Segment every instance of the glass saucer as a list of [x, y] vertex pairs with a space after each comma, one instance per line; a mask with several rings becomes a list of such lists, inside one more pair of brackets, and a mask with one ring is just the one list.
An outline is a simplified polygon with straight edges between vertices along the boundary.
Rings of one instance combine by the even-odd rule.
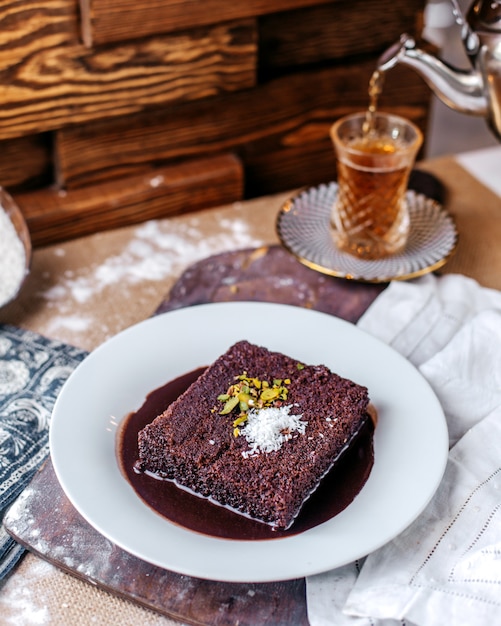
[[313, 187], [301, 192], [284, 203], [277, 217], [276, 230], [282, 245], [287, 249], [303, 264], [322, 273], [342, 278], [367, 282], [388, 282], [392, 280], [405, 280], [423, 275], [439, 268], [445, 264], [457, 247], [458, 233], [453, 219], [440, 203], [410, 189], [406, 195], [412, 228], [404, 251], [377, 261], [359, 259], [338, 249], [333, 238], [330, 220], [331, 211], [337, 192], [337, 183], [333, 182]]

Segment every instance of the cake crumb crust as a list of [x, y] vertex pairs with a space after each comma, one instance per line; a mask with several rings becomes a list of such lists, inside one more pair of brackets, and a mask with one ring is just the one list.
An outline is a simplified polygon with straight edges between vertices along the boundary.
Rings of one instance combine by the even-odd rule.
[[[243, 340], [233, 345], [203, 372], [199, 378], [166, 410], [141, 431], [138, 436], [139, 458], [135, 467], [158, 478], [175, 481], [180, 486], [243, 515], [281, 529], [290, 527], [304, 503], [368, 419], [369, 396], [366, 388], [329, 370], [325, 365], [306, 365], [289, 356]], [[291, 414], [298, 416], [305, 427], [291, 433], [278, 449], [258, 454], [249, 454], [250, 446], [246, 437], [234, 435], [235, 414], [221, 414], [221, 401], [217, 399], [243, 372], [262, 381], [289, 380], [286, 402], [279, 400], [278, 406], [288, 406]]]

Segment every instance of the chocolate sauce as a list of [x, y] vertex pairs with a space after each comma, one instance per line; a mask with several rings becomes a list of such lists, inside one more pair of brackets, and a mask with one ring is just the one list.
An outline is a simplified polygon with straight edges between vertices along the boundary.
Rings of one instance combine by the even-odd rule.
[[359, 434], [355, 443], [343, 455], [335, 467], [323, 480], [321, 484], [304, 505], [298, 517], [288, 530], [274, 530], [269, 525], [249, 519], [187, 492], [170, 481], [157, 479], [144, 473], [135, 472], [134, 464], [138, 457], [137, 435], [139, 431], [167, 408], [206, 368], [201, 368], [182, 376], [151, 392], [140, 409], [127, 417], [120, 431], [118, 441], [118, 457], [122, 471], [140, 498], [158, 513], [173, 522], [194, 531], [219, 538], [243, 540], [275, 539], [300, 533], [332, 518], [348, 506], [363, 487], [373, 466], [373, 423], [370, 418]]

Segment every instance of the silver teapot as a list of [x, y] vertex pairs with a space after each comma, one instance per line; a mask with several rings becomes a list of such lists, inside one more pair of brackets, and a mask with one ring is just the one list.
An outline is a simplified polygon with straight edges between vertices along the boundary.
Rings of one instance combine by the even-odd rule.
[[501, 141], [501, 0], [475, 0], [464, 17], [456, 0], [451, 0], [452, 10], [457, 23], [461, 28], [461, 38], [471, 65], [468, 69], [458, 69], [417, 47], [415, 40], [407, 34], [403, 34], [398, 42], [389, 48], [378, 60], [378, 69], [381, 74], [398, 64], [402, 64], [414, 68], [421, 76], [439, 98], [450, 108], [463, 113], [484, 117], [495, 136]]

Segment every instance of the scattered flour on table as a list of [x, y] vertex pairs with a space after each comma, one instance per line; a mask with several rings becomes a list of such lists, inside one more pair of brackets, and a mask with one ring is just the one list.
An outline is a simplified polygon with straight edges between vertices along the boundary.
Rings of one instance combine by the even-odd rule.
[[0, 204], [0, 306], [6, 303], [14, 297], [26, 273], [26, 257], [23, 245], [8, 215]]
[[[132, 238], [119, 254], [113, 255], [100, 262], [92, 263], [75, 271], [68, 271], [52, 286], [40, 294], [49, 306], [57, 307], [59, 314], [52, 322], [51, 331], [61, 328], [76, 332], [84, 332], [95, 320], [74, 313], [75, 305], [84, 305], [99, 297], [108, 288], [120, 287], [122, 294], [126, 294], [128, 288], [140, 283], [158, 283], [173, 277], [177, 277], [190, 265], [210, 256], [231, 250], [263, 245], [263, 241], [252, 236], [248, 225], [244, 220], [236, 218], [231, 219], [225, 218], [219, 220], [216, 234], [205, 236], [201, 231], [199, 218], [195, 216], [183, 224], [163, 225], [155, 220], [146, 222], [140, 225], [133, 231]], [[56, 248], [54, 254], [64, 258], [64, 249]]]
[[94, 624], [101, 626], [115, 626], [119, 624], [139, 624], [143, 626], [174, 626], [174, 622], [168, 618], [114, 595], [101, 592], [95, 585], [90, 585], [62, 572], [57, 568], [39, 558], [28, 555], [29, 559], [3, 584], [0, 596], [0, 625], [6, 626], [87, 626]]
[[35, 559], [31, 567], [30, 579], [26, 579], [23, 584], [16, 583], [14, 575], [6, 580], [0, 596], [1, 617], [0, 624], [8, 626], [28, 625], [41, 626], [51, 623], [48, 609], [41, 595], [41, 590], [37, 584], [38, 580], [46, 580], [56, 570], [53, 566], [40, 559]]

